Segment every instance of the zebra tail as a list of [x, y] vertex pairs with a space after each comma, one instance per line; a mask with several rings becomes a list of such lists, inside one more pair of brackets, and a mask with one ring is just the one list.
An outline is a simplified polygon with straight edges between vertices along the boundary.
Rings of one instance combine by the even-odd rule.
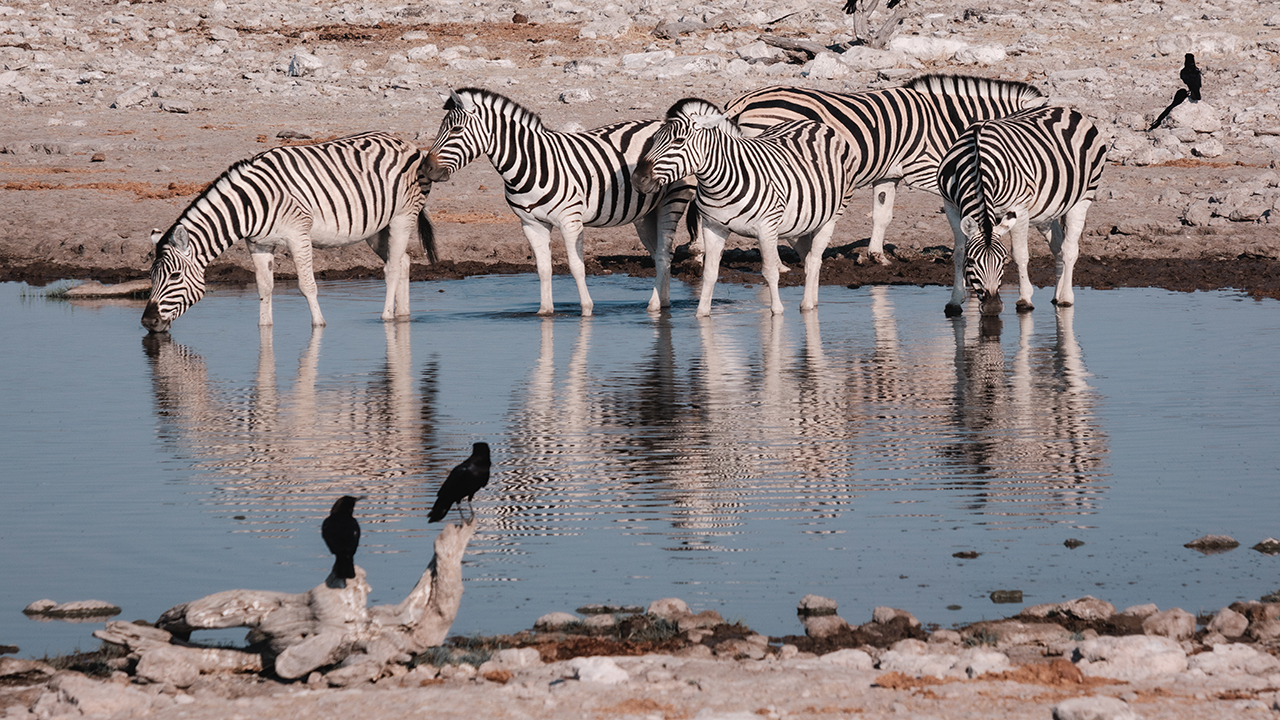
[[692, 197], [686, 207], [686, 216], [685, 214], [686, 227], [691, 243], [696, 243], [698, 239], [698, 214], [699, 214], [696, 197]]
[[418, 234], [429, 262], [434, 265], [438, 262], [438, 254], [433, 225], [430, 219], [425, 203], [418, 216]]

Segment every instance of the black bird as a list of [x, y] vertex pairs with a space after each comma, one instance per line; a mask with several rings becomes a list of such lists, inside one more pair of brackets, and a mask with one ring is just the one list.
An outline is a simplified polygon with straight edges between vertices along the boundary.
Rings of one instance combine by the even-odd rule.
[[324, 541], [331, 553], [336, 556], [332, 569], [332, 575], [340, 580], [335, 587], [346, 587], [345, 579], [355, 578], [354, 556], [357, 550], [361, 533], [358, 522], [353, 516], [354, 505], [359, 498], [351, 496], [343, 496], [335, 502], [328, 517], [322, 522], [321, 533]]
[[1156, 119], [1149, 128], [1149, 131], [1156, 129], [1170, 113], [1173, 109], [1187, 99], [1189, 93], [1187, 89], [1183, 88], [1179, 88], [1176, 92], [1172, 102]]
[[1186, 53], [1185, 56], [1184, 66], [1180, 72], [1180, 78], [1187, 87], [1190, 101], [1194, 103], [1201, 101], [1201, 92], [1202, 78], [1201, 73], [1196, 65], [1193, 53]]
[[[454, 468], [442, 484], [434, 504], [428, 516], [428, 522], [435, 522], [444, 519], [451, 507], [458, 503], [460, 517], [462, 516], [460, 503], [465, 497], [470, 508], [473, 495], [488, 484], [491, 464], [489, 445], [484, 442], [475, 442], [471, 456]], [[474, 510], [471, 508], [471, 516], [474, 520]]]

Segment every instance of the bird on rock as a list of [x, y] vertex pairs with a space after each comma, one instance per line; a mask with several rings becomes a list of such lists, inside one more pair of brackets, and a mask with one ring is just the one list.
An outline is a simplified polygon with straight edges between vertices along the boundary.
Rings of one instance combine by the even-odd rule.
[[1197, 104], [1201, 99], [1201, 94], [1202, 78], [1201, 73], [1196, 64], [1193, 53], [1185, 53], [1184, 65], [1180, 72], [1180, 77], [1187, 88], [1190, 101]]
[[354, 504], [361, 498], [350, 496], [343, 496], [334, 503], [329, 514], [322, 523], [321, 530], [322, 537], [330, 552], [336, 556], [332, 569], [332, 575], [335, 580], [331, 586], [345, 588], [345, 580], [355, 578], [354, 556], [358, 548], [361, 532], [358, 523], [353, 515]]
[[428, 516], [428, 522], [436, 522], [443, 519], [456, 503], [459, 507], [460, 518], [462, 515], [460, 503], [465, 498], [471, 511], [471, 519], [474, 520], [474, 511], [471, 507], [471, 500], [475, 493], [488, 484], [491, 464], [489, 444], [477, 441], [473, 446], [473, 452], [465, 461], [454, 467], [440, 487], [434, 504]]
[[1149, 128], [1149, 131], [1156, 129], [1168, 116], [1174, 108], [1186, 100], [1189, 94], [1186, 88], [1179, 88], [1176, 92], [1172, 102], [1156, 119]]

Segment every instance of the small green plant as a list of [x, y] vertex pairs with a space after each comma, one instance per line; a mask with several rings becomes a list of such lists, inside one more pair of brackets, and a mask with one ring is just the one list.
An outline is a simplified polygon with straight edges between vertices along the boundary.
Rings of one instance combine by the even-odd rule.
[[964, 639], [964, 644], [969, 647], [997, 646], [998, 642], [998, 636], [986, 629], [979, 629]]
[[58, 670], [74, 670], [93, 677], [108, 677], [117, 669], [110, 661], [128, 656], [128, 649], [118, 645], [103, 642], [98, 650], [83, 652], [78, 647], [69, 654], [53, 656], [46, 656], [40, 660]]
[[440, 667], [447, 665], [456, 665], [467, 664], [478, 667], [489, 660], [493, 654], [494, 650], [476, 645], [469, 648], [457, 648], [446, 646], [438, 646], [432, 647], [415, 656], [409, 666], [414, 667], [425, 664]]
[[641, 623], [625, 637], [619, 638], [627, 641], [661, 643], [669, 641], [680, 634], [680, 629], [678, 623], [669, 619], [657, 617], [646, 623]]
[[1082, 632], [1073, 632], [1071, 636], [1071, 640], [1077, 642], [1085, 641], [1085, 637]]

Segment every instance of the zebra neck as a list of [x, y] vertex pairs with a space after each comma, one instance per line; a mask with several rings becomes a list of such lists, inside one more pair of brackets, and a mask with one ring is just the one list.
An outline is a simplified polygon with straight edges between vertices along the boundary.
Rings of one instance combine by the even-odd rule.
[[518, 118], [505, 114], [494, 114], [487, 119], [486, 125], [489, 131], [483, 151], [508, 186], [529, 174], [533, 161], [543, 155], [539, 151], [545, 143], [545, 132], [541, 126], [523, 122]]
[[738, 194], [742, 179], [745, 174], [743, 149], [738, 139], [730, 138], [718, 132], [710, 131], [706, 139], [703, 158], [695, 173], [698, 183], [698, 192], [701, 196], [714, 199], [721, 199], [728, 196]]

